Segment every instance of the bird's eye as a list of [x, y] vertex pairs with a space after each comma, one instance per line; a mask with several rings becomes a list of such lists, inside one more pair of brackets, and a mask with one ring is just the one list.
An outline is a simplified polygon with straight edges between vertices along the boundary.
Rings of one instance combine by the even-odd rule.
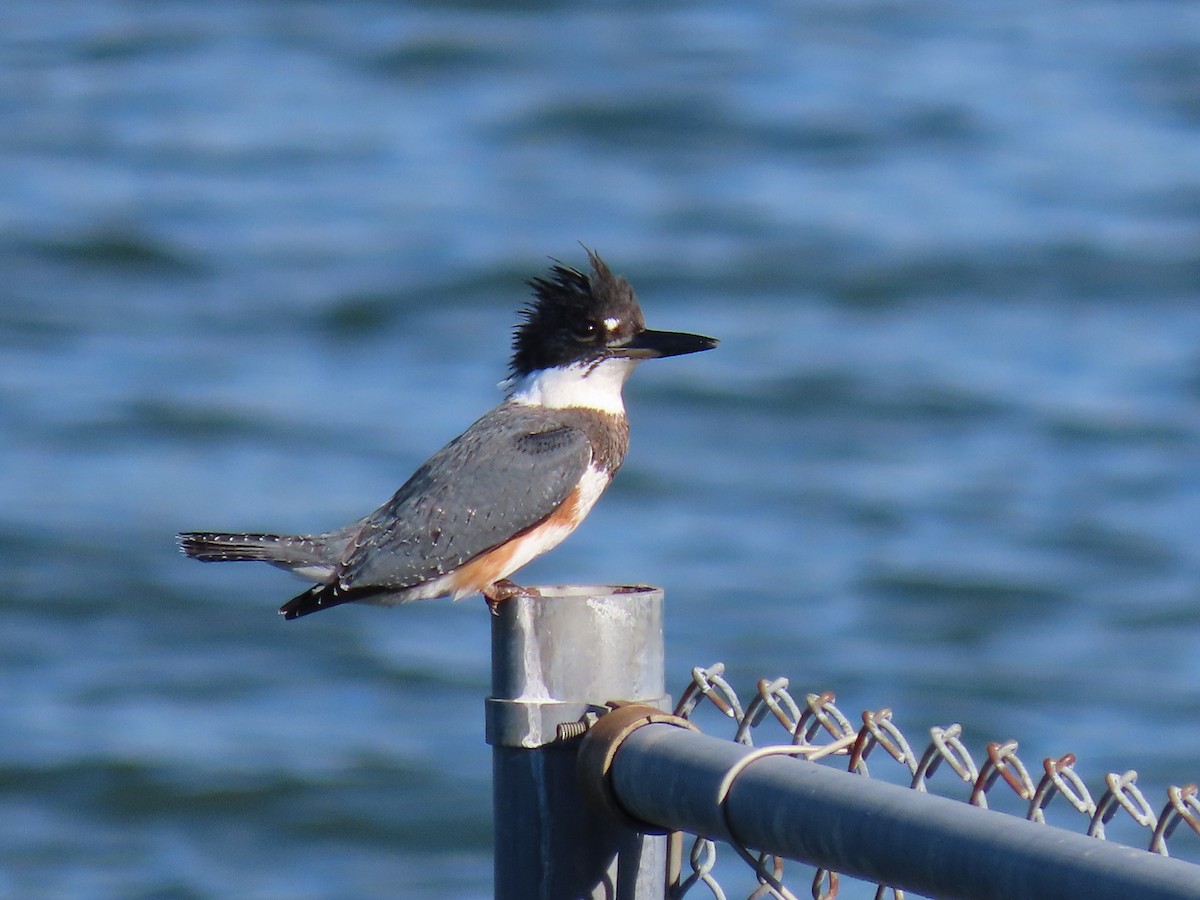
[[591, 320], [586, 321], [578, 324], [575, 328], [575, 336], [582, 341], [588, 341], [593, 339], [598, 331], [598, 327], [597, 323]]

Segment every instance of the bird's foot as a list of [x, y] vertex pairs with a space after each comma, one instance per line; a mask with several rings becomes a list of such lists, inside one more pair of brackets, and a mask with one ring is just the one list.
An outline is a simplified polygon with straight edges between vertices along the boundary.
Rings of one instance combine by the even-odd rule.
[[535, 587], [523, 587], [507, 579], [501, 579], [484, 588], [482, 592], [490, 612], [494, 616], [499, 616], [499, 608], [502, 603], [515, 597], [534, 598], [541, 598], [540, 592]]

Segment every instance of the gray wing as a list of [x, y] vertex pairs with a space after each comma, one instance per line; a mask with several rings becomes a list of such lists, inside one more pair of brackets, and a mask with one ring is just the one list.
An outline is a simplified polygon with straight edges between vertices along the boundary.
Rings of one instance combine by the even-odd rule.
[[545, 409], [504, 406], [492, 411], [422, 465], [388, 502], [359, 523], [361, 527], [344, 550], [337, 581], [341, 590], [376, 587], [399, 590], [449, 572], [546, 518], [565, 501], [591, 461], [591, 446], [581, 430], [556, 423]]

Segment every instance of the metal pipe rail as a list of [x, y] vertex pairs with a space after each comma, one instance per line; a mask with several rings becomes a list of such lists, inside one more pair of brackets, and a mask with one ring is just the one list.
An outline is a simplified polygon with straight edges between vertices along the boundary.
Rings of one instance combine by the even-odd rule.
[[764, 755], [762, 750], [701, 734], [690, 725], [649, 707], [628, 705], [602, 716], [584, 738], [578, 763], [582, 788], [598, 805], [645, 832], [680, 830], [767, 852], [856, 877], [947, 900], [1019, 900], [1025, 898], [1076, 900], [1200, 900], [1200, 866], [852, 774], [800, 759]]

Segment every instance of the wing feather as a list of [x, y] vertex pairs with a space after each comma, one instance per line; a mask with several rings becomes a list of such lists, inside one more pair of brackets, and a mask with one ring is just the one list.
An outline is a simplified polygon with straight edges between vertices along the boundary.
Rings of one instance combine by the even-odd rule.
[[364, 519], [343, 554], [336, 582], [342, 591], [377, 587], [386, 590], [402, 590], [453, 570], [547, 518], [564, 502], [591, 462], [591, 446], [581, 429], [559, 424], [548, 410], [505, 404], [486, 415], [421, 466], [387, 503]]

